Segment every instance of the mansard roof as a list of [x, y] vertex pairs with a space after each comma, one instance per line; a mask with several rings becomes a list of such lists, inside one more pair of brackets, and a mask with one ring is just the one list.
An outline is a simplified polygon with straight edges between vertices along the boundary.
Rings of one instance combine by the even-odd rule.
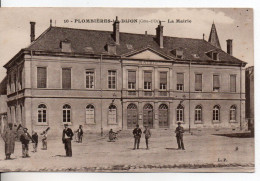
[[[217, 51], [219, 55], [219, 59], [218, 63], [245, 65], [246, 63], [228, 54], [219, 48], [215, 47], [210, 43], [206, 41], [201, 39], [183, 38], [164, 36], [164, 45], [161, 49], [156, 40], [156, 35], [139, 34], [125, 33], [120, 32], [120, 44], [116, 45], [116, 56], [123, 57], [137, 51], [148, 47], [161, 54], [172, 59], [173, 61], [180, 62], [188, 61], [213, 63], [212, 58], [207, 55], [207, 52], [213, 51]], [[86, 54], [90, 53], [87, 50], [91, 49], [91, 53], [99, 55], [102, 54], [108, 54], [106, 47], [109, 42], [113, 41], [113, 32], [109, 31], [88, 30], [82, 29], [78, 29], [59, 27], [50, 27], [41, 35], [28, 47], [23, 50], [36, 51], [40, 51], [52, 53], [61, 53], [62, 51], [60, 44], [65, 40], [69, 40], [71, 44], [71, 54]], [[183, 52], [183, 56], [181, 59], [174, 56], [173, 51], [180, 48]]]

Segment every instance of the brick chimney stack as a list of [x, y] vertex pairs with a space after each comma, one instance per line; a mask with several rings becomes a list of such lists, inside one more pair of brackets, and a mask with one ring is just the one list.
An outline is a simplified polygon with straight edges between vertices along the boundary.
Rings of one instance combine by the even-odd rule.
[[33, 22], [30, 22], [31, 27], [31, 31], [30, 38], [31, 36], [31, 41], [32, 43], [35, 39], [35, 24], [37, 23]]
[[227, 45], [227, 53], [231, 55], [232, 57], [233, 52], [232, 39], [228, 39], [227, 41], [226, 39]]
[[120, 35], [119, 28], [119, 21], [117, 16], [116, 15], [116, 19], [113, 25], [113, 37], [116, 44], [119, 45], [120, 44], [119, 39], [119, 33]]
[[156, 29], [156, 38], [158, 45], [159, 43], [160, 48], [163, 48], [163, 25], [162, 27], [161, 22], [160, 20], [158, 27]]

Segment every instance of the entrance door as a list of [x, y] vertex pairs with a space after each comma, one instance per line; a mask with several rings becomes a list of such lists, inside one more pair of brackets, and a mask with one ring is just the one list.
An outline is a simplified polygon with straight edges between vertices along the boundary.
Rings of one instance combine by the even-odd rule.
[[134, 104], [132, 103], [128, 105], [127, 110], [127, 128], [132, 128], [136, 127], [136, 126], [138, 123], [138, 115], [137, 106]]
[[148, 126], [149, 128], [153, 128], [153, 106], [150, 104], [146, 104], [143, 109], [143, 126]]
[[159, 127], [164, 128], [169, 126], [168, 121], [168, 106], [165, 104], [161, 104], [159, 107]]

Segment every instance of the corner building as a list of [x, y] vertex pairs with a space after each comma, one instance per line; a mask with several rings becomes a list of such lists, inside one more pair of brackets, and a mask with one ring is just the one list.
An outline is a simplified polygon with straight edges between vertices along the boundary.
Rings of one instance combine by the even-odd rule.
[[7, 70], [7, 89], [8, 121], [25, 126], [32, 130], [42, 130], [48, 127], [59, 133], [65, 123], [69, 123], [74, 130], [80, 125], [83, 125], [84, 129], [96, 132], [112, 129], [133, 129], [137, 123], [142, 127], [146, 125], [155, 129], [175, 128], [178, 121], [182, 121], [184, 128], [223, 128], [242, 129], [245, 123], [245, 68], [246, 63], [232, 56], [232, 40], [227, 40], [227, 53], [221, 49], [215, 25], [213, 24], [208, 41], [201, 39], [195, 39], [163, 36], [163, 27], [160, 23], [156, 29], [156, 35], [123, 33], [119, 29], [120, 22], [116, 19], [114, 23], [112, 32], [66, 28], [62, 27], [50, 27], [35, 40], [35, 23], [31, 21], [31, 44], [19, 52], [4, 66]]

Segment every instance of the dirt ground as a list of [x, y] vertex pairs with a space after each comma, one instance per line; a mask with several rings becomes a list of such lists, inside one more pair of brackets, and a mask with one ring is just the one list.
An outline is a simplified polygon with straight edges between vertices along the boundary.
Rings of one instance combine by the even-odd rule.
[[254, 172], [254, 138], [250, 138], [247, 133], [238, 134], [231, 131], [227, 133], [214, 132], [193, 131], [193, 134], [185, 133], [184, 138], [185, 150], [177, 150], [177, 145], [175, 136], [172, 130], [159, 130], [161, 131], [152, 130], [152, 136], [150, 140], [150, 149], [146, 151], [144, 135], [142, 136], [139, 150], [133, 150], [133, 146], [134, 140], [131, 131], [123, 131], [119, 133], [118, 138], [115, 142], [109, 142], [106, 134], [102, 137], [98, 134], [85, 133], [83, 139], [83, 143], [72, 142], [73, 157], [64, 157], [65, 153], [64, 146], [61, 141], [61, 137], [48, 136], [48, 150], [41, 150], [42, 145], [39, 137], [38, 153], [32, 153], [32, 143], [29, 147], [30, 158], [22, 158], [21, 142], [16, 142], [15, 152], [12, 156], [13, 160], [5, 160], [4, 149], [4, 143], [2, 139], [0, 141], [0, 171], [65, 171], [88, 172]]

